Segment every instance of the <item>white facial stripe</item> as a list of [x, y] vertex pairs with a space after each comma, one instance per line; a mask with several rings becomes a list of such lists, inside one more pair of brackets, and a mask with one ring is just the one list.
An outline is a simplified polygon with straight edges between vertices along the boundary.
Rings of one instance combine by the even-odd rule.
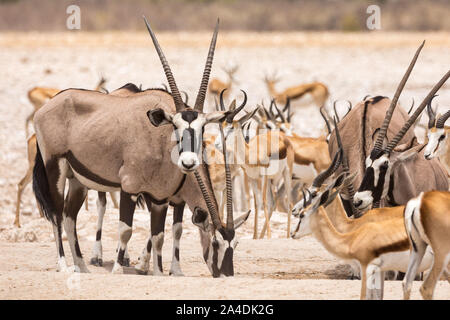
[[[380, 166], [387, 161], [389, 167], [389, 158], [386, 156], [388, 155], [382, 155], [381, 157], [377, 159], [372, 162], [372, 167], [374, 170], [374, 186], [377, 186], [380, 175]], [[388, 172], [385, 174], [388, 175]]]
[[[425, 155], [429, 157], [429, 159], [439, 156], [443, 154], [445, 150], [445, 141], [447, 138], [444, 127], [440, 129], [435, 129], [437, 130], [433, 132], [431, 131], [428, 132], [428, 143], [424, 151], [424, 155]], [[446, 135], [445, 136], [444, 140], [440, 141], [439, 140], [442, 135]]]
[[216, 232], [216, 238], [219, 244], [218, 249], [218, 269], [221, 269], [226, 249], [227, 249], [230, 247], [230, 243], [228, 241], [224, 240], [220, 232]]

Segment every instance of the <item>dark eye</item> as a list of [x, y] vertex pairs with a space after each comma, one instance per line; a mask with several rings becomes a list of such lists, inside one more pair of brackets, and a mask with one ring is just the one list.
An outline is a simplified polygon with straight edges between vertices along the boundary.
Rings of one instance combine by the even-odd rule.
[[446, 135], [442, 135], [439, 137], [439, 141], [440, 141], [444, 140], [445, 136]]
[[302, 212], [299, 217], [300, 217], [300, 219], [304, 218], [304, 214]]
[[212, 243], [213, 248], [218, 248], [219, 246], [219, 241], [218, 243], [217, 239], [214, 239]]
[[390, 162], [386, 161], [381, 165], [381, 167], [386, 168], [388, 167], [389, 163]]

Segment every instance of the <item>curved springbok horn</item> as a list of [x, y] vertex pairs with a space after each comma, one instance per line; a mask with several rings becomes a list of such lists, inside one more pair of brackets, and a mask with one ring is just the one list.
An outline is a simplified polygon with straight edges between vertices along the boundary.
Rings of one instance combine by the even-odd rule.
[[325, 113], [324, 107], [323, 105], [320, 109], [320, 113], [324, 120], [325, 121], [328, 132], [328, 134], [331, 134], [331, 128], [330, 123], [329, 123]]
[[202, 78], [200, 87], [197, 96], [195, 104], [194, 109], [202, 113], [206, 94], [209, 81], [210, 74], [212, 66], [215, 49], [218, 31], [219, 25], [219, 20], [218, 18], [215, 29], [211, 41], [207, 58]]
[[287, 121], [286, 120], [283, 114], [279, 109], [275, 101], [274, 104], [274, 105], [277, 112], [283, 123]]
[[436, 123], [436, 127], [441, 129], [444, 128], [445, 123], [446, 121], [450, 116], [450, 110], [448, 110], [445, 114], [440, 117], [439, 118]]
[[416, 51], [416, 52], [407, 70], [398, 86], [394, 96], [389, 107], [387, 111], [382, 125], [379, 132], [377, 139], [373, 148], [374, 150], [376, 149], [381, 150], [387, 131], [390, 122], [395, 108], [397, 104], [400, 95], [409, 77], [411, 72], [422, 49], [426, 41], [423, 42]]
[[184, 102], [187, 106], [189, 98], [187, 92], [183, 91], [180, 92], [183, 93], [185, 97], [185, 98]]
[[287, 111], [285, 110], [289, 110], [290, 113], [290, 98], [291, 97], [287, 96], [286, 101], [286, 103], [282, 111], [285, 112]]
[[303, 200], [303, 208], [305, 208], [307, 199], [306, 198], [306, 194], [304, 190], [304, 188], [302, 188], [301, 192], [302, 190]]
[[347, 112], [344, 116], [343, 118], [345, 118], [347, 115], [352, 109], [352, 105], [351, 101], [347, 100], [346, 100], [348, 103], [349, 104]]
[[388, 145], [385, 150], [388, 153], [390, 153], [400, 141], [409, 129], [415, 122], [422, 112], [427, 104], [428, 104], [436, 93], [440, 88], [447, 80], [450, 76], [450, 69], [437, 84], [433, 88], [423, 101], [419, 106], [401, 129]]
[[336, 99], [333, 103], [333, 107], [335, 115], [336, 119], [337, 117], [337, 122], [340, 122], [340, 119], [338, 113], [336, 109], [337, 100]]
[[317, 188], [321, 186], [325, 180], [335, 172], [339, 166], [342, 160], [342, 150], [340, 147], [338, 151], [335, 155], [332, 162], [328, 168], [324, 171], [317, 175], [317, 176], [314, 180], [312, 186]]
[[[334, 119], [335, 129], [338, 146], [342, 151], [342, 162], [343, 170], [347, 177], [350, 176], [350, 172], [347, 158], [342, 143], [336, 119]], [[359, 211], [353, 204], [353, 200], [355, 193], [355, 191], [353, 187], [353, 183], [349, 182], [351, 183], [347, 183], [346, 187], [350, 198], [349, 200], [351, 209], [353, 215], [357, 217], [360, 215]]]
[[219, 102], [218, 104], [217, 98], [218, 97], [214, 96], [214, 100], [215, 106], [216, 111], [220, 111]]
[[[247, 95], [245, 91], [241, 89], [241, 91], [244, 95], [244, 99], [242, 103], [239, 107], [232, 109], [230, 113], [226, 115], [226, 120], [228, 123], [232, 123], [233, 120], [236, 115], [245, 107], [247, 100]], [[225, 89], [221, 92], [220, 97], [220, 104], [222, 111], [225, 111], [226, 110], [224, 105], [223, 96], [223, 92], [227, 89]]]
[[285, 108], [287, 109], [287, 122], [290, 123], [291, 121], [291, 119], [292, 113], [290, 112], [291, 108], [290, 103], [290, 99], [291, 98], [287, 97], [287, 100]]
[[433, 97], [427, 105], [427, 111], [429, 119], [428, 123], [428, 127], [429, 129], [433, 128], [436, 123], [436, 114], [432, 108], [432, 100], [439, 95], [434, 95]]
[[176, 84], [175, 80], [169, 65], [161, 48], [156, 37], [149, 24], [145, 16], [143, 16], [146, 26], [151, 37], [155, 48], [157, 52], [163, 67], [169, 86], [171, 90], [171, 94], [173, 98], [175, 103], [176, 111], [178, 112], [185, 109], [185, 106], [179, 91]]
[[219, 123], [219, 128], [221, 136], [222, 142], [222, 149], [224, 160], [225, 173], [226, 181], [226, 197], [227, 211], [227, 215], [226, 228], [232, 230], [234, 229], [233, 208], [232, 197], [233, 190], [232, 189], [231, 173], [230, 171], [229, 164], [227, 163], [226, 152], [226, 143], [223, 131], [222, 125], [220, 124]]

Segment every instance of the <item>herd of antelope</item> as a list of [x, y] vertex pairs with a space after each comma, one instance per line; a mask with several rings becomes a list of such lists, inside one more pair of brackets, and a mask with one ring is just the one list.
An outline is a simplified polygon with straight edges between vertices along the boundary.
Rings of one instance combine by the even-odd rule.
[[[151, 219], [150, 235], [135, 268], [139, 274], [147, 274], [153, 248], [153, 275], [163, 275], [162, 254], [165, 221], [169, 205], [173, 207], [173, 251], [170, 275], [183, 276], [179, 261], [183, 214], [186, 204], [192, 213], [192, 223], [199, 228], [203, 258], [213, 277], [234, 276], [233, 256], [238, 242], [236, 231], [253, 213], [253, 239], [271, 237], [271, 217], [274, 211], [286, 212], [286, 236], [295, 239], [311, 234], [333, 255], [350, 263], [361, 282], [361, 299], [382, 299], [386, 271], [404, 272], [403, 289], [405, 299], [409, 299], [412, 281], [424, 271], [424, 281], [420, 289], [423, 299], [431, 299], [437, 282], [443, 275], [450, 283], [450, 199], [448, 176], [450, 149], [446, 121], [450, 115], [450, 110], [440, 116], [432, 107], [432, 99], [450, 76], [448, 70], [413, 112], [406, 112], [397, 102], [424, 44], [419, 47], [391, 100], [384, 96], [368, 96], [354, 106], [349, 102], [348, 112], [341, 117], [328, 106], [329, 92], [324, 83], [314, 82], [277, 91], [275, 77], [264, 79], [271, 98], [269, 108], [262, 103], [246, 109], [247, 93], [241, 90], [238, 99], [230, 99], [238, 66], [225, 69], [229, 81], [209, 80], [217, 40], [219, 21], [215, 27], [194, 106], [188, 105], [188, 99], [183, 100], [170, 67], [152, 29], [144, 16], [145, 23], [162, 65], [169, 86], [144, 90], [130, 83], [111, 92], [102, 89], [106, 79], [102, 79], [95, 90], [36, 88], [29, 91], [28, 96], [35, 109], [25, 122], [33, 121], [35, 133], [28, 138], [28, 171], [18, 186], [15, 226], [20, 227], [19, 216], [22, 191], [31, 180], [40, 212], [52, 223], [57, 251], [57, 270], [63, 272], [89, 272], [79, 246], [76, 227], [77, 216], [89, 189], [97, 190], [98, 225], [91, 265], [103, 265], [101, 233], [106, 206], [106, 192], [110, 193], [115, 206], [119, 209], [119, 232], [117, 254], [112, 272], [121, 274], [130, 261], [127, 251], [136, 205], [146, 205]], [[293, 132], [297, 125], [292, 120], [294, 101], [310, 94], [328, 129], [318, 138], [302, 137]], [[413, 131], [426, 107], [429, 118], [425, 144], [419, 143]], [[66, 232], [74, 263], [73, 267], [67, 267], [62, 241], [63, 225]], [[214, 100], [215, 111], [203, 112], [208, 90]], [[302, 166], [313, 168], [316, 177], [309, 180], [302, 177]], [[244, 214], [235, 218], [236, 196], [240, 196]], [[218, 131], [205, 133], [205, 126], [210, 123], [218, 124]], [[263, 227], [258, 225], [260, 212], [264, 215]], [[120, 201], [115, 201], [114, 192], [120, 192]]]

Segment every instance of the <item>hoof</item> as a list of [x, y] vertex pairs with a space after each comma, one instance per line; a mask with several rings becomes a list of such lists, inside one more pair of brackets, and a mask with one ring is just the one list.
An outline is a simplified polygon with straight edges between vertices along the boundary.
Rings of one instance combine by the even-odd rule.
[[123, 266], [128, 267], [130, 267], [130, 258], [124, 258], [123, 261]]
[[124, 271], [122, 266], [116, 262], [115, 262], [112, 270], [111, 273], [116, 274], [123, 274], [124, 272]]
[[96, 266], [101, 266], [99, 267], [103, 266], [103, 263], [102, 258], [94, 257], [92, 259], [91, 257], [90, 264]]
[[170, 271], [169, 274], [170, 276], [179, 277], [184, 277], [184, 276], [183, 272], [179, 271]]
[[148, 273], [148, 271], [146, 271], [135, 268], [136, 273], [140, 275], [147, 275]]

